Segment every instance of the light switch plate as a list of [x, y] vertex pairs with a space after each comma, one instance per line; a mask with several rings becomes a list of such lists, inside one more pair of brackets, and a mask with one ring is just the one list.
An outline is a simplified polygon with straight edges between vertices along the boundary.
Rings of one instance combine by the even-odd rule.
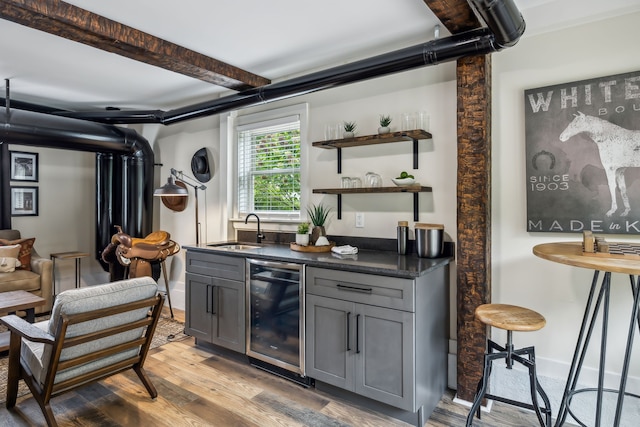
[[355, 215], [355, 227], [358, 228], [363, 228], [364, 226], [364, 213], [360, 212], [357, 212]]

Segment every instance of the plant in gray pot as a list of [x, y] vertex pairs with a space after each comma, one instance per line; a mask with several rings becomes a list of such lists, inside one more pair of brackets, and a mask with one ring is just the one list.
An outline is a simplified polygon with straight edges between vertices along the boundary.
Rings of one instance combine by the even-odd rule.
[[353, 122], [344, 122], [343, 127], [344, 127], [343, 138], [353, 138], [355, 135], [355, 131], [357, 127], [357, 125], [355, 121], [351, 121]]
[[311, 242], [315, 243], [320, 236], [326, 236], [325, 224], [331, 209], [330, 207], [326, 207], [321, 203], [317, 205], [313, 204], [307, 208], [307, 212], [311, 221], [313, 225], [313, 228], [311, 236]]
[[379, 119], [380, 126], [378, 129], [378, 133], [381, 134], [385, 134], [390, 133], [390, 127], [389, 127], [392, 120], [392, 119], [390, 115], [380, 115], [380, 121]]

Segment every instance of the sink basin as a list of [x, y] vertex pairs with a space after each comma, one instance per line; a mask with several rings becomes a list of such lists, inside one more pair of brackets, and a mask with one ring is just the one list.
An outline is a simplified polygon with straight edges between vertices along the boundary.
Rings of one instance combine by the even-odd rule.
[[241, 243], [223, 243], [221, 244], [212, 244], [207, 246], [215, 247], [216, 249], [232, 251], [238, 251], [256, 249], [260, 248], [260, 246]]

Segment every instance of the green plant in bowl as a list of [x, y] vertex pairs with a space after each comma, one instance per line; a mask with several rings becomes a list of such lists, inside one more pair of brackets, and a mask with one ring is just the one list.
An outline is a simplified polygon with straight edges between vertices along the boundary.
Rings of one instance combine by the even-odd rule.
[[380, 115], [380, 119], [379, 122], [381, 127], [389, 127], [389, 126], [392, 121], [392, 117], [391, 119], [390, 115]]
[[357, 125], [355, 121], [350, 121], [352, 122], [344, 122], [343, 126], [345, 132], [350, 132], [352, 133], [356, 131]]
[[300, 223], [297, 228], [297, 234], [308, 234], [310, 225], [310, 224], [306, 222], [304, 223]]

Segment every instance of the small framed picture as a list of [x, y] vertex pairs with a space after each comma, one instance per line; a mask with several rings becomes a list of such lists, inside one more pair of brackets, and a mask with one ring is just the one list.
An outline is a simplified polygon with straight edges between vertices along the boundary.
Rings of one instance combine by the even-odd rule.
[[10, 179], [16, 181], [25, 181], [38, 182], [38, 153], [10, 151], [11, 173]]
[[38, 187], [11, 187], [11, 216], [38, 216]]

